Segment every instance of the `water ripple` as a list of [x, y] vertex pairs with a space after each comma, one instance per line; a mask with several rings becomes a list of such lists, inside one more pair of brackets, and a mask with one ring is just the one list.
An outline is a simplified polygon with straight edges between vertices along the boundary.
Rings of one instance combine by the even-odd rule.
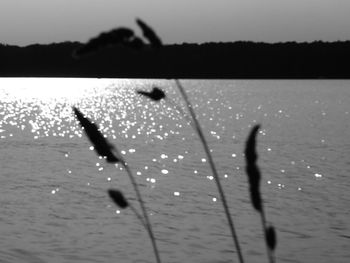
[[[70, 109], [75, 106], [99, 125], [100, 130], [119, 149], [130, 166], [145, 198], [159, 243], [161, 254], [165, 262], [230, 262], [235, 257], [216, 187], [201, 145], [184, 112], [185, 108], [173, 82], [162, 80], [136, 80], [32, 79], [0, 79], [1, 104], [0, 111], [1, 174], [0, 179], [0, 234], [0, 257], [5, 262], [108, 262], [154, 262], [151, 245], [144, 230], [130, 210], [119, 210], [109, 200], [106, 190], [110, 188], [122, 189], [129, 201], [138, 207], [130, 182], [122, 167], [108, 165], [95, 154]], [[259, 219], [250, 204], [244, 167], [243, 146], [250, 128], [256, 123], [262, 123], [258, 148], [263, 179], [262, 188], [268, 219], [276, 226], [278, 237], [277, 260], [289, 262], [347, 262], [350, 256], [348, 213], [349, 196], [350, 116], [348, 108], [350, 100], [349, 81], [221, 81], [189, 80], [183, 82], [203, 127], [220, 174], [247, 261], [258, 263], [265, 254]], [[162, 87], [172, 102], [152, 102], [138, 95], [135, 90], [151, 90], [153, 86]]]

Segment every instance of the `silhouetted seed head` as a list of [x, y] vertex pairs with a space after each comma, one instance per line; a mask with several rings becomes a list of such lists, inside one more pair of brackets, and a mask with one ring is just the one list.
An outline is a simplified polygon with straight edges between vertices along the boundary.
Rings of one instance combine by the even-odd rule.
[[90, 40], [82, 47], [74, 52], [73, 56], [78, 58], [87, 54], [95, 52], [102, 48], [109, 46], [115, 45], [119, 45], [128, 46], [135, 48], [136, 46], [139, 47], [143, 46], [142, 40], [134, 36], [134, 32], [128, 28], [119, 28], [106, 32], [105, 32]]
[[107, 140], [98, 129], [97, 125], [94, 124], [80, 112], [77, 108], [73, 107], [74, 112], [81, 126], [82, 127], [83, 127], [86, 134], [89, 139], [93, 145], [97, 153], [101, 156], [106, 157], [107, 162], [114, 163], [121, 161], [113, 154], [112, 150], [114, 147]]
[[265, 230], [266, 232], [266, 242], [270, 250], [275, 250], [277, 243], [277, 239], [274, 227], [270, 226]]
[[258, 156], [257, 157], [255, 146], [256, 148], [256, 136], [258, 131], [260, 127], [260, 125], [255, 125], [257, 126], [254, 126], [247, 140], [246, 145], [245, 151], [246, 165], [246, 174], [247, 172], [250, 187], [250, 191], [251, 199], [253, 206], [257, 211], [262, 212], [262, 204], [260, 192], [260, 179], [261, 177], [259, 169], [256, 163]]
[[245, 156], [247, 160], [247, 162], [254, 163], [254, 165], [257, 159], [257, 155], [255, 150], [256, 144], [256, 137], [257, 133], [260, 128], [260, 125], [255, 125], [252, 129], [248, 138], [246, 142]]
[[158, 101], [166, 97], [165, 93], [159, 88], [158, 87], [154, 87], [151, 92], [141, 91], [137, 91], [137, 93], [147, 97], [155, 101]]
[[141, 29], [143, 33], [143, 35], [150, 43], [154, 48], [159, 48], [162, 46], [162, 42], [161, 40], [156, 34], [154, 30], [141, 20], [140, 19], [136, 19], [137, 24], [138, 24]]
[[115, 202], [115, 204], [119, 206], [119, 207], [124, 209], [124, 208], [128, 207], [128, 203], [126, 199], [125, 199], [123, 195], [120, 191], [112, 189], [108, 190], [109, 197]]
[[262, 212], [262, 203], [261, 196], [260, 192], [258, 188], [250, 187], [250, 192], [252, 204], [255, 209], [260, 212]]

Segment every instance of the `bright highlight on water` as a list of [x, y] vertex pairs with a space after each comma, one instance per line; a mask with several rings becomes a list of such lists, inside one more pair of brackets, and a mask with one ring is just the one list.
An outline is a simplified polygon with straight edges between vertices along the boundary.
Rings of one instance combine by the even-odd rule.
[[[46, 262], [72, 262], [87, 259], [100, 262], [140, 260], [153, 260], [146, 234], [129, 211], [114, 208], [104, 190], [116, 186], [133, 202], [129, 183], [121, 165], [109, 165], [96, 156], [74, 117], [70, 108], [75, 105], [95, 121], [110, 141], [117, 144], [126, 160], [133, 168], [151, 213], [164, 261], [183, 262], [190, 258], [194, 262], [215, 262], [232, 259], [229, 235], [221, 217], [222, 209], [205, 156], [193, 130], [181, 114], [164, 102], [152, 103], [141, 98], [135, 91], [139, 89], [150, 90], [154, 85], [162, 87], [180, 106], [184, 106], [172, 82], [163, 80], [125, 80], [45, 79], [1, 79], [0, 130], [1, 145], [0, 206], [0, 257], [10, 262], [18, 262], [24, 254], [29, 258], [39, 258]], [[348, 212], [350, 180], [349, 153], [349, 81], [184, 81], [207, 138], [230, 205], [237, 219], [238, 234], [246, 245], [243, 252], [251, 262], [258, 262], [265, 254], [263, 243], [259, 244], [261, 229], [249, 203], [243, 153], [246, 136], [255, 123], [263, 123], [259, 139], [260, 166], [264, 176], [261, 185], [267, 212], [278, 233], [277, 263], [290, 258], [302, 262], [347, 262], [350, 256]]]

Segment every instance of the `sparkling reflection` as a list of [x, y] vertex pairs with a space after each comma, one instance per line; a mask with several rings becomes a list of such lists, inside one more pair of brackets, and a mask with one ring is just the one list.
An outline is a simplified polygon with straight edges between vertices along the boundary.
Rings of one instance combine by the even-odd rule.
[[[122, 165], [109, 165], [98, 157], [72, 114], [72, 106], [76, 106], [86, 115], [98, 124], [101, 131], [118, 149], [130, 166], [142, 190], [160, 228], [159, 235], [172, 236], [176, 232], [179, 240], [185, 240], [180, 231], [185, 224], [177, 224], [173, 218], [183, 218], [193, 228], [202, 228], [191, 233], [195, 235], [213, 228], [211, 224], [221, 213], [213, 176], [201, 145], [186, 116], [165, 101], [156, 103], [139, 96], [134, 89], [150, 90], [155, 85], [163, 87], [177, 106], [186, 111], [175, 86], [168, 80], [125, 80], [43, 79], [1, 79], [0, 130], [0, 141], [2, 145], [2, 163], [5, 183], [9, 180], [15, 180], [15, 188], [25, 183], [33, 184], [31, 190], [45, 200], [40, 191], [50, 198], [49, 210], [52, 204], [69, 208], [73, 218], [93, 218], [98, 210], [101, 222], [111, 217], [102, 208], [117, 216], [117, 220], [131, 220], [128, 212], [122, 213], [111, 206], [104, 194], [107, 188], [117, 187], [125, 192], [132, 202], [136, 201]], [[328, 89], [323, 89], [324, 95], [301, 87], [285, 90], [273, 82], [266, 86], [268, 94], [255, 81], [183, 81], [204, 131], [233, 211], [237, 212], [244, 238], [253, 240], [260, 230], [250, 231], [250, 209], [244, 160], [243, 149], [247, 134], [254, 123], [262, 123], [257, 146], [262, 174], [262, 190], [269, 214], [282, 230], [289, 229], [292, 221], [296, 232], [316, 232], [299, 228], [308, 224], [312, 230], [315, 224], [306, 214], [312, 213], [312, 218], [318, 218], [335, 212], [329, 202], [339, 205], [338, 212], [348, 205], [348, 168], [349, 145], [348, 140], [350, 117], [348, 106], [350, 98], [347, 89], [341, 90], [341, 95], [328, 96]], [[208, 232], [205, 237], [195, 236], [196, 240], [205, 240], [214, 236]], [[291, 233], [281, 232], [283, 240], [291, 240]], [[321, 215], [315, 207], [325, 207], [326, 212]], [[161, 223], [166, 221], [175, 231]], [[302, 253], [302, 248], [298, 247], [294, 252]], [[201, 220], [203, 214], [211, 220]], [[319, 229], [329, 229], [324, 225], [319, 225]], [[221, 229], [221, 216], [217, 228]], [[90, 208], [92, 214], [85, 214]], [[326, 218], [322, 222], [332, 222]], [[293, 220], [288, 219], [285, 214], [289, 215]], [[242, 210], [236, 211], [236, 205]], [[177, 209], [168, 209], [173, 206]]]

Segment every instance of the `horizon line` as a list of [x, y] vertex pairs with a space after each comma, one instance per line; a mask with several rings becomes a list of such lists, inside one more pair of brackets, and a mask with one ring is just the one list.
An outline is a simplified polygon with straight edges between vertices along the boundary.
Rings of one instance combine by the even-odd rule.
[[[272, 44], [270, 45], [279, 44], [285, 44], [289, 43], [298, 44], [302, 44], [323, 43], [341, 43], [350, 42], [350, 39], [346, 40], [341, 40], [327, 41], [323, 40], [303, 41], [292, 40], [288, 41], [271, 42], [261, 41], [247, 40], [225, 41], [221, 41], [199, 42], [191, 42], [173, 43], [169, 43], [163, 45], [165, 46], [186, 45], [195, 45], [216, 44], [223, 44], [244, 43], [266, 44]], [[45, 46], [70, 43], [75, 44], [81, 44], [83, 45], [87, 42], [68, 40], [64, 41], [57, 42], [43, 43], [34, 43], [22, 45], [5, 43], [1, 42], [0, 41], [0, 46], [8, 46], [15, 47], [24, 48], [32, 46]]]

